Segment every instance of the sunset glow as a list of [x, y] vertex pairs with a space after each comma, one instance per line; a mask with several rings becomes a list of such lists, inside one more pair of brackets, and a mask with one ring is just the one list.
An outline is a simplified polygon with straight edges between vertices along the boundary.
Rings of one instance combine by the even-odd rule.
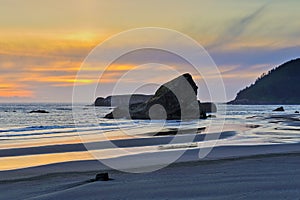
[[[86, 2], [80, 1], [74, 1], [71, 5], [68, 0], [60, 1], [49, 1], [41, 2], [33, 0], [24, 1], [1, 1], [0, 11], [3, 16], [0, 20], [1, 31], [0, 50], [1, 73], [0, 78], [0, 100], [5, 101], [14, 97], [35, 99], [43, 101], [46, 93], [41, 93], [46, 87], [50, 90], [58, 87], [70, 93], [75, 82], [79, 84], [90, 84], [99, 82], [96, 77], [88, 77], [75, 81], [77, 72], [85, 58], [91, 50], [103, 41], [114, 35], [131, 28], [153, 26], [173, 29], [186, 34], [197, 41], [206, 48], [222, 72], [225, 83], [228, 87], [228, 95], [231, 100], [240, 88], [253, 82], [260, 74], [269, 70], [285, 61], [296, 57], [300, 49], [299, 32], [299, 20], [300, 15], [297, 9], [299, 5], [298, 1], [251, 1], [190, 1], [189, 3], [169, 1], [159, 2], [160, 7], [155, 7], [155, 2], [138, 1], [129, 3], [118, 1], [101, 2], [91, 0]], [[112, 83], [124, 72], [131, 70], [135, 67], [134, 63], [119, 63], [108, 69], [100, 82], [105, 83]], [[64, 101], [69, 102], [70, 98], [62, 97], [58, 94], [49, 93], [44, 101]], [[102, 70], [106, 67], [99, 64], [90, 68], [91, 73]], [[171, 9], [170, 14], [166, 18], [165, 9]], [[56, 9], [60, 6], [69, 8], [63, 11]], [[150, 14], [150, 8], [155, 8], [155, 15]], [[233, 87], [233, 82], [240, 82]], [[137, 37], [134, 42], [140, 42]], [[207, 10], [215, 12], [209, 14]], [[285, 13], [280, 11], [286, 8]], [[109, 12], [113, 8], [115, 12]], [[172, 3], [172, 8], [168, 5]], [[132, 6], [136, 4], [140, 6]]]

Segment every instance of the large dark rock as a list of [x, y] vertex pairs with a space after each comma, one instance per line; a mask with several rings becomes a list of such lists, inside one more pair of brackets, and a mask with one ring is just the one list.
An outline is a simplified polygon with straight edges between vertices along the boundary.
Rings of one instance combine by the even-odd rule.
[[115, 106], [113, 107], [121, 106], [125, 106], [130, 104], [134, 104], [141, 103], [145, 102], [150, 99], [153, 95], [134, 94], [132, 95], [119, 95], [109, 96], [105, 98], [101, 97], [99, 97], [95, 100], [94, 105], [95, 106]]
[[201, 112], [199, 104], [197, 100], [197, 91], [198, 87], [193, 80], [191, 75], [187, 73], [180, 76], [162, 85], [155, 93], [150, 99], [143, 103], [129, 104], [129, 106], [120, 106], [114, 109], [114, 111], [106, 115], [105, 118], [120, 118], [143, 119], [189, 119], [206, 118], [206, 113], [203, 111]]

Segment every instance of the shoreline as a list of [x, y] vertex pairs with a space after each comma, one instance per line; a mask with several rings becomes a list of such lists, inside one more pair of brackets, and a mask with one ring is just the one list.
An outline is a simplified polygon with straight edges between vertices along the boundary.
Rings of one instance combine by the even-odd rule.
[[[209, 161], [198, 161], [174, 163], [167, 167], [160, 170], [148, 173], [141, 173], [135, 174], [122, 172], [114, 170], [99, 170], [76, 172], [71, 172], [51, 173], [20, 179], [0, 181], [0, 186], [1, 196], [5, 199], [38, 199], [42, 200], [61, 199], [112, 199], [128, 198], [149, 199], [158, 198], [168, 199], [170, 198], [201, 199], [297, 199], [300, 194], [300, 168], [298, 167], [300, 163], [300, 152], [296, 153], [265, 155]], [[108, 172], [112, 180], [107, 181], [89, 182], [95, 175], [103, 171]], [[22, 186], [22, 190], [17, 188]], [[10, 191], [4, 190], [9, 188]]]
[[[112, 167], [116, 164], [123, 165], [123, 170], [125, 171], [132, 168], [141, 168], [141, 169], [155, 167], [160, 165], [165, 166], [169, 165], [162, 160], [166, 160], [175, 153], [179, 153], [183, 152], [181, 157], [173, 162], [171, 165], [189, 162], [193, 163], [202, 162], [214, 162], [230, 160], [240, 160], [249, 158], [253, 158], [296, 155], [300, 154], [300, 143], [295, 143], [293, 144], [280, 144], [266, 145], [220, 146], [214, 147], [205, 158], [199, 160], [199, 148], [167, 150], [129, 155], [106, 159], [102, 159], [102, 162], [109, 164], [113, 164]], [[0, 171], [0, 181], [11, 180], [18, 178], [25, 178], [37, 176], [45, 174], [58, 173], [78, 172], [106, 170], [112, 170], [96, 159], [89, 159], [87, 160], [81, 160], [55, 163], [44, 165], [11, 170], [6, 170]], [[153, 161], [153, 166], [149, 165], [149, 161]], [[205, 148], [201, 149], [205, 151]], [[157, 159], [158, 156], [161, 159]]]
[[[125, 198], [138, 199], [223, 199], [296, 199], [300, 196], [299, 192], [300, 184], [300, 163], [299, 118], [291, 114], [259, 115], [252, 113], [244, 116], [233, 115], [225, 125], [222, 133], [217, 131], [215, 126], [207, 126], [209, 120], [199, 126], [208, 128], [202, 132], [193, 136], [188, 130], [198, 128], [197, 123], [188, 123], [184, 125], [186, 131], [174, 137], [173, 133], [178, 124], [170, 124], [160, 137], [153, 134], [158, 126], [133, 129], [129, 127], [126, 133], [119, 130], [112, 130], [102, 134], [92, 129], [82, 130], [78, 135], [66, 134], [66, 130], [52, 130], [53, 134], [44, 134], [44, 130], [38, 130], [33, 134], [40, 134], [42, 137], [31, 136], [31, 131], [20, 132], [20, 136], [2, 134], [12, 140], [2, 142], [0, 153], [0, 199], [45, 199], [121, 199]], [[105, 182], [101, 181], [91, 182], [97, 174], [107, 172], [112, 180]], [[102, 162], [95, 160], [94, 155], [100, 158]], [[112, 142], [116, 146], [112, 146], [108, 142]]]

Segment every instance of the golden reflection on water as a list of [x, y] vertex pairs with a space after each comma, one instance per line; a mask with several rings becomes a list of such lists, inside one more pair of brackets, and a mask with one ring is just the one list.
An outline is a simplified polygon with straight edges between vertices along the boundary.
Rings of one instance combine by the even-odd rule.
[[58, 163], [74, 161], [85, 161], [90, 160], [103, 159], [114, 158], [127, 155], [142, 153], [147, 152], [152, 152], [157, 150], [157, 148], [149, 146], [147, 147], [121, 148], [116, 148], [97, 150], [86, 151], [74, 152], [62, 153], [46, 154], [32, 155], [24, 156], [20, 156], [4, 157], [0, 158], [0, 171], [19, 169], [38, 166]]
[[[136, 150], [122, 151], [114, 149], [104, 149], [106, 150], [75, 152], [58, 153], [50, 154], [42, 154], [34, 155], [18, 156], [4, 157], [0, 158], [0, 171], [18, 169], [31, 167], [51, 164], [63, 162], [93, 160], [95, 159], [92, 154], [98, 158], [100, 157], [102, 159], [115, 157], [125, 155]], [[28, 148], [33, 147], [45, 146], [54, 145], [75, 144], [91, 142], [112, 140], [125, 139], [130, 139], [136, 137], [132, 135], [128, 135], [121, 131], [112, 131], [105, 133], [101, 134], [91, 133], [87, 131], [82, 133], [77, 136], [70, 137], [66, 136], [67, 137], [42, 138], [31, 140], [5, 140], [1, 142], [0, 149]], [[81, 137], [83, 133], [84, 137]]]
[[43, 165], [56, 163], [74, 161], [87, 160], [91, 160], [94, 158], [87, 152], [72, 152], [70, 153], [49, 154], [32, 155], [26, 156], [20, 156], [8, 157], [0, 158], [0, 171], [8, 170], [12, 170], [16, 169], [25, 168]]
[[[90, 151], [70, 152], [63, 153], [43, 154], [21, 156], [1, 157], [0, 160], [0, 171], [11, 170], [31, 167], [51, 164], [64, 162], [77, 161], [95, 160], [94, 157], [104, 159], [117, 157], [132, 154], [157, 151], [157, 147], [143, 146], [144, 147], [126, 148], [120, 148], [102, 149]], [[28, 148], [36, 146], [42, 146], [66, 144], [72, 144], [90, 142], [110, 140], [125, 139], [130, 139], [138, 137], [147, 137], [144, 132], [139, 130], [139, 132], [145, 134], [137, 134], [135, 130], [132, 135], [132, 133], [125, 133], [121, 131], [114, 131], [102, 134], [87, 134], [83, 138], [79, 136], [71, 137], [47, 138], [43, 138], [35, 140], [21, 140], [3, 141], [0, 146], [0, 149], [21, 148]], [[226, 125], [223, 127], [223, 131], [236, 129], [234, 130], [245, 131], [250, 129], [244, 126], [238, 125], [232, 125], [230, 126]]]

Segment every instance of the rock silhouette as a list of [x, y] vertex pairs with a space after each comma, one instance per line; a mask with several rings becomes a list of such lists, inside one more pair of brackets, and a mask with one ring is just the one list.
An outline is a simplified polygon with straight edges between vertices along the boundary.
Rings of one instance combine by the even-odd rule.
[[44, 110], [33, 110], [28, 113], [50, 113], [48, 111]]
[[[105, 116], [105, 118], [117, 118], [140, 119], [173, 119], [180, 120], [189, 119], [206, 118], [206, 112], [203, 110], [201, 110], [201, 105], [197, 99], [197, 90], [198, 88], [190, 74], [186, 73], [160, 86], [153, 96], [148, 100], [142, 103], [130, 104], [127, 106], [120, 106], [116, 108], [110, 113]], [[205, 106], [208, 107], [208, 104]]]
[[280, 112], [285, 111], [283, 107], [279, 107], [273, 110], [274, 111], [282, 111]]
[[122, 106], [130, 104], [142, 103], [145, 102], [150, 99], [153, 95], [134, 94], [132, 95], [119, 95], [109, 96], [105, 98], [101, 97], [99, 97], [95, 100], [94, 105], [95, 106]]

